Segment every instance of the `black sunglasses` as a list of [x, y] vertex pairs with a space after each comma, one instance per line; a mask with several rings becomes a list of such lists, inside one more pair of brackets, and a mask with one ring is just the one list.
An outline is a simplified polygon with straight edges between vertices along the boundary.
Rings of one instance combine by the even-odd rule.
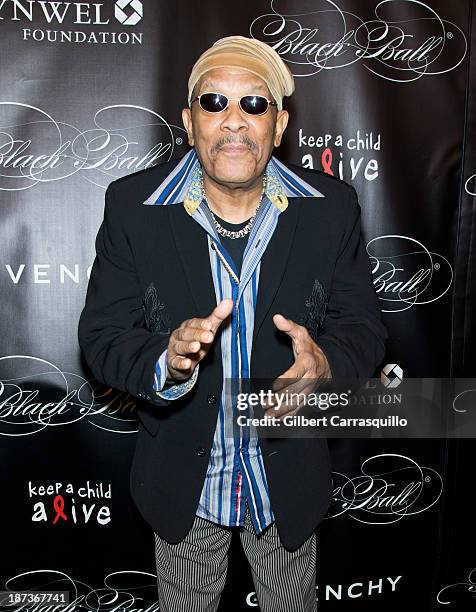
[[242, 111], [247, 114], [255, 116], [264, 114], [268, 110], [269, 106], [277, 106], [276, 102], [259, 95], [247, 95], [238, 99], [234, 98], [229, 98], [223, 94], [215, 92], [208, 92], [195, 97], [191, 102], [191, 104], [198, 99], [201, 109], [210, 113], [218, 113], [224, 111], [229, 105], [229, 100], [239, 100], [239, 105]]

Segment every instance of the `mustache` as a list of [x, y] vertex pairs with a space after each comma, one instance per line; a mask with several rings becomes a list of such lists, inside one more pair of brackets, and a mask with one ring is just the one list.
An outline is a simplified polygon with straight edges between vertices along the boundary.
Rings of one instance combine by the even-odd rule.
[[218, 152], [220, 148], [227, 144], [239, 144], [247, 146], [251, 151], [255, 150], [257, 147], [256, 143], [252, 140], [246, 135], [241, 135], [239, 138], [227, 136], [220, 139], [213, 145], [212, 149], [212, 153]]

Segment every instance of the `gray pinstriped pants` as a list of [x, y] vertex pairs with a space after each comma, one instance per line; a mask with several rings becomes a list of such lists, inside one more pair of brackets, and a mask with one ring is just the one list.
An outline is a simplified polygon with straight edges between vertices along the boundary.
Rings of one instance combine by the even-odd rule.
[[[221, 526], [196, 516], [192, 527], [184, 540], [176, 544], [171, 544], [162, 539], [154, 532], [160, 612], [216, 612], [221, 594], [224, 587], [228, 565], [227, 555], [232, 535], [231, 528]], [[316, 533], [312, 534], [299, 549], [291, 552], [282, 547], [275, 522], [257, 537], [255, 533], [247, 505], [244, 526], [239, 529], [241, 543], [251, 568], [252, 576], [261, 612], [317, 612], [315, 587], [316, 583]]]

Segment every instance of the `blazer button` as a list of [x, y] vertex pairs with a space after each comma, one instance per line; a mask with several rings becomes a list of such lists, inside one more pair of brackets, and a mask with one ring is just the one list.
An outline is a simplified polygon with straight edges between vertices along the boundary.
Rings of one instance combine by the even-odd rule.
[[196, 454], [199, 456], [204, 456], [206, 452], [204, 447], [198, 447], [196, 450]]
[[207, 396], [207, 400], [209, 404], [215, 404], [217, 400], [217, 397], [214, 395], [211, 394]]

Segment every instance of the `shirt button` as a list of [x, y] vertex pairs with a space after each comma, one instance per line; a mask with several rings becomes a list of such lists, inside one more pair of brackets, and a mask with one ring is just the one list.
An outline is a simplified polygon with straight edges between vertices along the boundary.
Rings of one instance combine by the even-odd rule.
[[207, 396], [207, 400], [209, 404], [215, 404], [217, 400], [217, 397], [214, 395], [211, 394]]
[[196, 454], [199, 456], [204, 456], [206, 451], [205, 452], [205, 448], [201, 447], [198, 447], [196, 450]]

